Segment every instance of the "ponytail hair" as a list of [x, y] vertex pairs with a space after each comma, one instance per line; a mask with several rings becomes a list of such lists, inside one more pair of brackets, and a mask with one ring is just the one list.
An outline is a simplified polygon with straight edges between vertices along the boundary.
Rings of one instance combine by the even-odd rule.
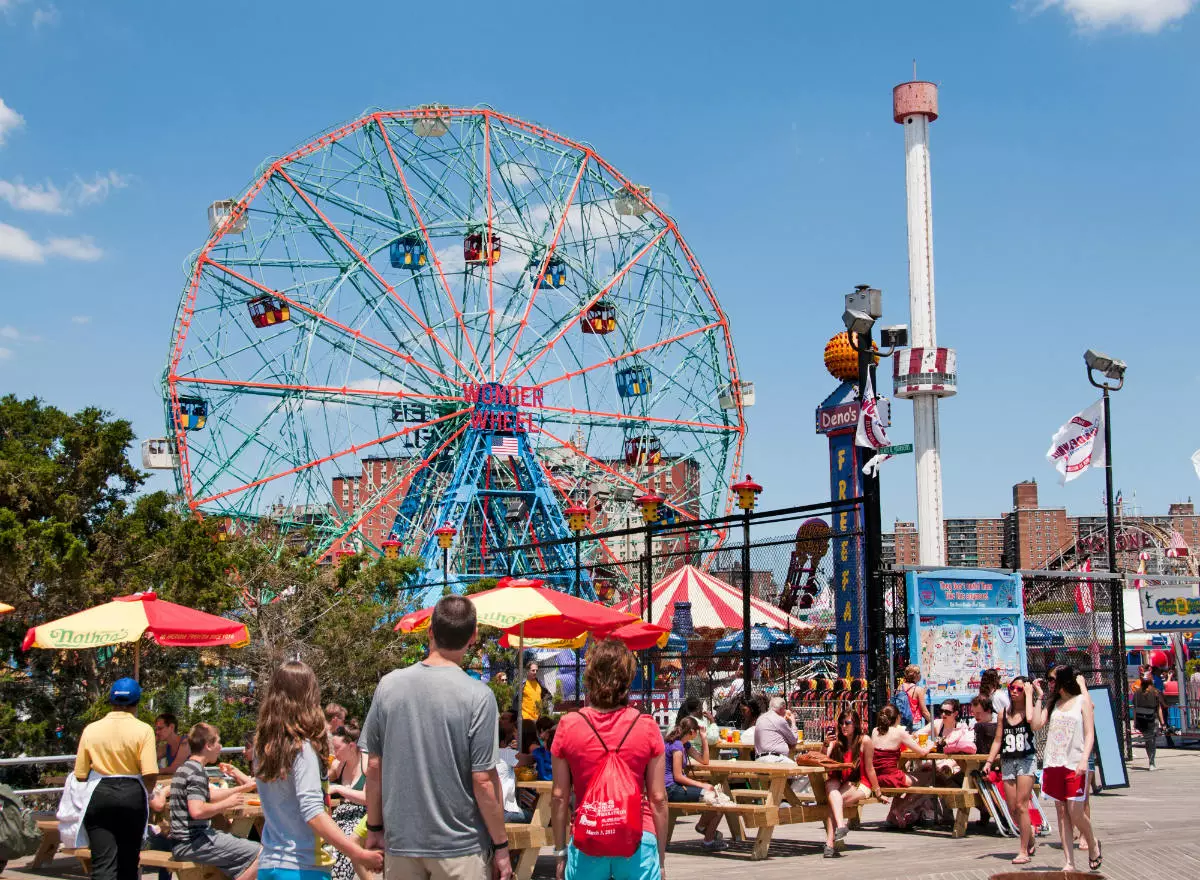
[[876, 731], [881, 735], [885, 734], [890, 728], [898, 723], [899, 719], [899, 714], [896, 708], [889, 704], [882, 707], [878, 712], [876, 716]]
[[685, 736], [691, 734], [695, 734], [699, 732], [699, 726], [693, 717], [688, 716], [679, 719], [675, 725], [667, 734], [664, 741], [668, 744], [681, 740]]

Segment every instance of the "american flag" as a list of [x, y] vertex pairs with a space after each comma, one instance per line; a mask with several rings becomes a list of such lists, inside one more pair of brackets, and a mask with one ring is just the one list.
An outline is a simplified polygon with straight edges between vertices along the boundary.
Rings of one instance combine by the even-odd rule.
[[514, 436], [493, 436], [491, 444], [490, 453], [493, 456], [505, 456], [514, 457], [518, 455], [519, 451], [518, 439]]

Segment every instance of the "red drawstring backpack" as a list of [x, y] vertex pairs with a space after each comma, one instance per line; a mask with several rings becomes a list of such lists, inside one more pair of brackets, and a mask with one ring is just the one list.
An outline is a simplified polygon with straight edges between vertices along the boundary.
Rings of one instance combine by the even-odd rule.
[[582, 712], [578, 713], [593, 731], [605, 752], [603, 761], [578, 801], [573, 824], [573, 845], [583, 853], [596, 857], [616, 857], [625, 858], [633, 855], [640, 845], [642, 833], [642, 793], [639, 781], [627, 764], [619, 755], [619, 750], [640, 719], [642, 714], [637, 713], [615, 749], [609, 750], [592, 721]]

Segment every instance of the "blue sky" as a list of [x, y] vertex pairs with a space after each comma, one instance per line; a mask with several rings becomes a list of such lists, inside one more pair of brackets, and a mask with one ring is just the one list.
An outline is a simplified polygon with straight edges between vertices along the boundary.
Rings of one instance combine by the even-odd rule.
[[[931, 128], [939, 342], [959, 351], [960, 394], [942, 405], [946, 515], [993, 515], [1011, 506], [1011, 483], [1036, 476], [1045, 502], [1083, 513], [1100, 511], [1103, 477], [1097, 472], [1060, 489], [1044, 456], [1054, 429], [1093, 400], [1080, 355], [1091, 346], [1127, 360], [1128, 384], [1113, 402], [1117, 485], [1149, 513], [1200, 492], [1188, 457], [1200, 443], [1200, 368], [1196, 361], [1199, 166], [1200, 18], [1193, 0], [1081, 0], [834, 4], [623, 3], [407, 4], [60, 2], [0, 0], [0, 388], [70, 409], [96, 403], [132, 420], [141, 438], [163, 433], [158, 389], [187, 256], [205, 241], [207, 203], [241, 191], [260, 162], [369, 107], [484, 103], [590, 143], [629, 178], [649, 183], [697, 254], [729, 316], [743, 375], [758, 385], [745, 458], [770, 507], [821, 499], [829, 491], [824, 443], [812, 430], [812, 410], [834, 386], [820, 362], [824, 343], [839, 327], [843, 293], [864, 281], [884, 290], [886, 323], [908, 322], [902, 130], [890, 120], [890, 88], [917, 73], [940, 84], [942, 117]], [[912, 458], [900, 458], [883, 468], [884, 521], [914, 516]], [[898, 403], [892, 437], [911, 441], [911, 407]]]

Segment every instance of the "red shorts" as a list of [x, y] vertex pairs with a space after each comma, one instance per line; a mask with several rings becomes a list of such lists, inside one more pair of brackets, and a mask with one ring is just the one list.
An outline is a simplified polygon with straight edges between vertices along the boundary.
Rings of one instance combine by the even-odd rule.
[[1042, 778], [1042, 792], [1057, 801], [1084, 800], [1086, 791], [1086, 774], [1081, 775], [1065, 767], [1044, 767]]

